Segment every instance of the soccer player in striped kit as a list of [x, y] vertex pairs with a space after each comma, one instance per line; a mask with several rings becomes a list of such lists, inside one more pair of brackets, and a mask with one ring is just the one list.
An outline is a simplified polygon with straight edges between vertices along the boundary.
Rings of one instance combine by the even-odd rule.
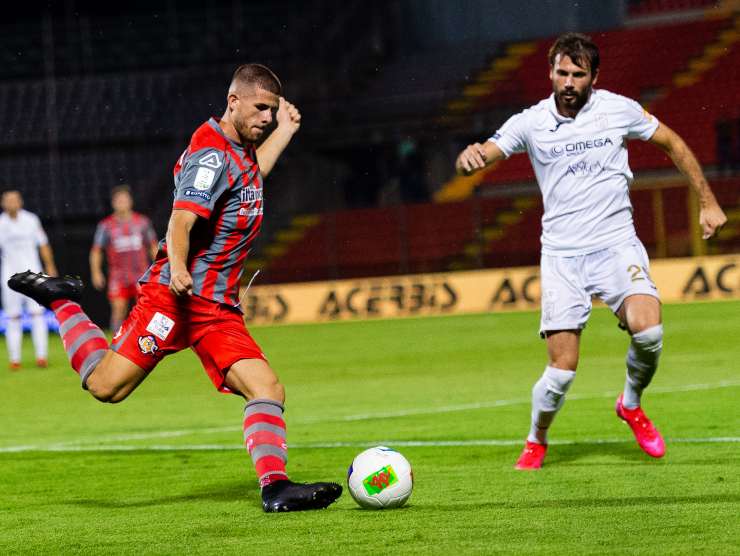
[[597, 296], [609, 306], [631, 337], [626, 359], [625, 389], [616, 402], [616, 414], [629, 425], [640, 448], [652, 457], [663, 457], [665, 449], [663, 438], [641, 408], [641, 396], [655, 373], [662, 348], [663, 330], [658, 292], [649, 275], [649, 263], [645, 249], [635, 233], [628, 190], [633, 177], [628, 164], [626, 143], [629, 138], [649, 141], [668, 154], [700, 199], [700, 221], [705, 240], [715, 234], [726, 220], [691, 150], [676, 133], [641, 108], [635, 101], [607, 91], [593, 89], [599, 73], [599, 50], [589, 37], [573, 32], [559, 37], [548, 52], [553, 95], [509, 119], [487, 142], [471, 144], [458, 155], [456, 170], [467, 176], [516, 153], [528, 152], [543, 198], [541, 277], [542, 305], [540, 333], [546, 341], [550, 361], [532, 391], [531, 427], [522, 453], [516, 464], [517, 469], [540, 469], [547, 451], [547, 432], [575, 377], [579, 354], [580, 335], [590, 315], [592, 294]]
[[[107, 293], [111, 307], [110, 330], [116, 332], [126, 317], [130, 304], [135, 301], [139, 290], [138, 280], [147, 269], [152, 260], [156, 257], [158, 246], [156, 234], [149, 218], [133, 210], [133, 200], [129, 187], [124, 184], [113, 188], [111, 194], [112, 214], [101, 220], [97, 227], [89, 257], [91, 273], [91, 282], [96, 289], [101, 290], [105, 288], [107, 282]], [[107, 281], [102, 269], [104, 253], [108, 269]]]
[[[74, 278], [54, 278], [34, 272], [15, 274], [9, 281], [10, 287], [53, 309], [60, 323], [60, 332], [73, 368], [80, 376], [84, 388], [100, 401], [114, 403], [124, 400], [141, 382], [164, 356], [191, 347], [198, 355], [211, 381], [220, 391], [238, 394], [247, 400], [243, 419], [244, 441], [257, 472], [265, 512], [295, 511], [324, 508], [341, 495], [342, 487], [334, 483], [301, 484], [290, 481], [286, 472], [287, 448], [283, 415], [284, 389], [259, 347], [245, 328], [239, 306], [238, 289], [249, 247], [259, 231], [263, 216], [263, 176], [267, 176], [301, 124], [299, 111], [282, 97], [281, 83], [271, 70], [255, 63], [237, 67], [228, 91], [226, 112], [220, 119], [212, 118], [195, 130], [190, 143], [174, 167], [174, 202], [166, 236], [155, 261], [141, 279], [141, 296], [109, 347], [101, 330], [90, 321], [78, 304], [83, 283]], [[274, 118], [278, 125], [258, 148], [254, 147]]]

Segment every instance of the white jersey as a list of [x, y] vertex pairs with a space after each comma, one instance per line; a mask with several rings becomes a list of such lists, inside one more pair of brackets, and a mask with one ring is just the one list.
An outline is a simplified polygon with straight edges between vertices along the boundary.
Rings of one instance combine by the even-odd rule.
[[633, 100], [605, 90], [593, 90], [588, 101], [574, 118], [563, 117], [557, 110], [554, 95], [511, 117], [491, 138], [507, 157], [527, 150], [543, 197], [544, 213], [542, 220], [542, 252], [547, 255], [573, 256], [586, 254], [623, 243], [636, 236], [628, 190], [634, 176], [628, 166], [627, 139], [649, 140], [659, 125], [657, 120]]
[[6, 284], [7, 280], [12, 274], [29, 270], [38, 272], [42, 270], [38, 247], [49, 243], [38, 217], [34, 214], [24, 210], [20, 210], [14, 219], [4, 212], [0, 216], [0, 264], [2, 276], [2, 283]]

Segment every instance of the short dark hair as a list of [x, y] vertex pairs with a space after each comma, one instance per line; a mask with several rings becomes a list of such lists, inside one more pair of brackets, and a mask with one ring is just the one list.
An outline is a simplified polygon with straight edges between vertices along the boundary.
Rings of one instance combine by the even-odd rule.
[[557, 56], [569, 56], [574, 63], [581, 67], [590, 69], [592, 75], [595, 75], [599, 68], [600, 60], [599, 49], [589, 36], [579, 33], [565, 33], [557, 38], [549, 50], [548, 55], [548, 59], [551, 67], [553, 67]]
[[131, 190], [129, 186], [125, 184], [115, 186], [111, 189], [110, 196], [112, 200], [118, 194], [124, 193], [132, 197]]
[[244, 85], [254, 85], [260, 88], [273, 93], [279, 96], [282, 94], [282, 86], [280, 81], [274, 72], [262, 64], [250, 63], [244, 64], [238, 67], [233, 74], [232, 83], [237, 82]]

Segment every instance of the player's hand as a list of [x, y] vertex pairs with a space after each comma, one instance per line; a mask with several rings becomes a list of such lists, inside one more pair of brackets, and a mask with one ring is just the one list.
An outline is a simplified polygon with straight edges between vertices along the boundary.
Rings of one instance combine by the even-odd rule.
[[93, 286], [96, 290], [101, 291], [104, 289], [106, 282], [105, 276], [101, 272], [96, 272], [91, 275], [91, 281]]
[[173, 271], [171, 277], [169, 287], [170, 291], [177, 296], [192, 295], [193, 287], [193, 282], [191, 274], [185, 269], [177, 271]]
[[279, 97], [279, 106], [276, 115], [276, 119], [278, 128], [284, 129], [294, 134], [299, 130], [301, 121], [301, 114], [295, 106], [282, 97]]
[[703, 239], [708, 239], [715, 235], [727, 221], [727, 218], [723, 211], [716, 201], [714, 201], [705, 206], [700, 209], [700, 225], [702, 229]]
[[464, 149], [457, 158], [456, 165], [456, 169], [460, 172], [469, 175], [486, 167], [486, 154], [483, 146], [479, 143], [473, 143]]
[[50, 265], [46, 270], [46, 274], [53, 277], [57, 277], [59, 276], [57, 268], [53, 265]]

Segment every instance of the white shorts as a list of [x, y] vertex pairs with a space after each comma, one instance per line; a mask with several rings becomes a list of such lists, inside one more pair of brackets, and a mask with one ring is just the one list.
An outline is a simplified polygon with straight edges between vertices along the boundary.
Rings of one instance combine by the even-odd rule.
[[0, 288], [2, 291], [2, 306], [6, 316], [9, 318], [19, 317], [22, 312], [24, 302], [29, 313], [35, 315], [44, 313], [45, 309], [34, 300], [24, 295], [13, 290], [7, 286], [7, 280], [3, 278], [3, 282]]
[[659, 299], [658, 291], [649, 274], [649, 260], [644, 247], [637, 237], [626, 243], [584, 255], [568, 257], [541, 255], [541, 316], [540, 333], [543, 337], [547, 331], [584, 329], [592, 308], [591, 296], [599, 297], [616, 314], [626, 297], [637, 294], [649, 295]]

